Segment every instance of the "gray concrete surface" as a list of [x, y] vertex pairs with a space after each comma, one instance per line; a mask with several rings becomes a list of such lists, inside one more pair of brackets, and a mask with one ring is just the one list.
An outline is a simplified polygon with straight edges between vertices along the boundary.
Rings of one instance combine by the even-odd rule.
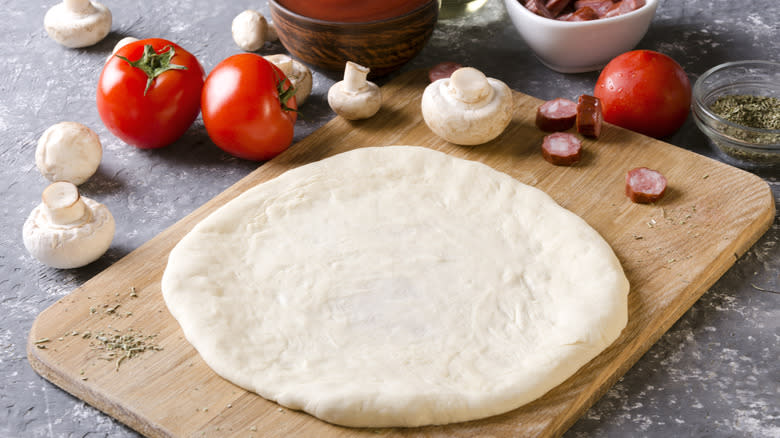
[[[239, 51], [230, 37], [230, 20], [248, 6], [267, 12], [266, 2], [154, 1], [105, 1], [114, 14], [113, 30], [106, 40], [89, 49], [69, 50], [56, 45], [45, 33], [41, 22], [50, 2], [0, 0], [2, 15], [0, 34], [0, 187], [8, 200], [0, 211], [0, 437], [135, 437], [136, 433], [38, 376], [27, 363], [25, 348], [28, 331], [38, 313], [229, 186], [258, 166], [229, 156], [211, 144], [200, 120], [176, 143], [162, 150], [146, 151], [127, 146], [109, 133], [101, 123], [95, 107], [95, 85], [103, 62], [115, 43], [124, 36], [169, 38], [196, 54], [208, 72], [222, 59]], [[780, 332], [780, 222], [777, 217], [770, 231], [721, 278], [626, 375], [567, 432], [565, 437], [780, 437], [780, 367], [778, 363]], [[65, 120], [77, 120], [95, 129], [103, 141], [104, 157], [98, 173], [80, 188], [84, 194], [108, 205], [117, 220], [117, 236], [105, 257], [82, 269], [63, 271], [43, 267], [24, 250], [21, 237], [22, 223], [39, 200], [46, 183], [34, 166], [34, 152], [38, 136], [51, 124]], [[745, 59], [780, 60], [780, 4], [775, 0], [736, 2], [729, 0], [661, 0], [650, 30], [638, 46], [672, 55], [686, 70], [692, 80], [717, 63]], [[501, 0], [490, 0], [474, 13], [441, 19], [426, 49], [402, 70], [425, 67], [444, 60], [458, 60], [504, 80], [513, 88], [540, 98], [575, 96], [592, 90], [598, 73], [566, 75], [547, 70], [532, 55], [510, 23]], [[314, 70], [314, 93], [305, 106], [306, 118], [296, 126], [296, 139], [301, 139], [332, 118], [324, 96], [337, 76]], [[714, 154], [690, 118], [668, 142], [710, 157]], [[780, 199], [778, 170], [755, 171], [771, 185], [776, 201]], [[262, 54], [284, 51], [278, 43], [264, 47]]]

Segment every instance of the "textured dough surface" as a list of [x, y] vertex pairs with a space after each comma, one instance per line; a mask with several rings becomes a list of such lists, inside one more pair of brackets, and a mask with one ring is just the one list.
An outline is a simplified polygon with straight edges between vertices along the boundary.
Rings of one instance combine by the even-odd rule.
[[440, 424], [477, 419], [506, 412], [536, 399], [572, 375], [616, 339], [627, 322], [628, 282], [612, 249], [595, 230], [544, 193], [487, 166], [420, 147], [390, 146], [358, 149], [296, 168], [243, 193], [199, 223], [173, 248], [161, 283], [165, 302], [191, 344], [215, 372], [238, 385], [289, 408], [303, 410], [325, 421], [348, 426], [374, 427]]

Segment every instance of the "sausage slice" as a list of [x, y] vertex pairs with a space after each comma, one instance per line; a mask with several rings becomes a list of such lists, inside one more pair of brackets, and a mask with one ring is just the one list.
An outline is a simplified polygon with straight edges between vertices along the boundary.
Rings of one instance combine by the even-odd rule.
[[538, 128], [544, 131], [551, 132], [565, 131], [574, 126], [577, 114], [577, 104], [569, 99], [557, 98], [546, 102], [539, 106], [537, 110], [535, 122]]
[[561, 13], [571, 2], [571, 0], [547, 0], [545, 6], [553, 17], [558, 17]]
[[555, 19], [554, 15], [548, 10], [543, 0], [527, 0], [525, 3], [525, 7], [530, 11], [536, 14], [546, 18]]
[[428, 77], [431, 83], [439, 79], [449, 78], [453, 72], [462, 67], [462, 65], [458, 63], [449, 61], [445, 61], [435, 65], [429, 69], [428, 73]]
[[555, 165], [571, 166], [581, 160], [582, 143], [580, 139], [574, 134], [562, 132], [558, 132], [544, 137], [542, 145], [542, 154], [545, 160]]
[[582, 95], [578, 98], [576, 121], [577, 131], [584, 136], [594, 138], [599, 138], [603, 122], [603, 114], [600, 100], [596, 97], [588, 95]]
[[632, 202], [639, 203], [652, 203], [662, 198], [667, 188], [667, 180], [660, 172], [644, 167], [640, 167], [629, 170], [626, 176], [626, 181], [625, 192]]
[[567, 16], [566, 21], [570, 21], [575, 22], [596, 20], [600, 18], [600, 16], [596, 10], [589, 6], [585, 6], [574, 11], [571, 15]]

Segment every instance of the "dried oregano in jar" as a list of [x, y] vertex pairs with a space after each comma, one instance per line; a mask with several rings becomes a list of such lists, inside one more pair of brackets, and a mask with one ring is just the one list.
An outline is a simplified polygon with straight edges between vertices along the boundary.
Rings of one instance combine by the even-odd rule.
[[[733, 123], [752, 128], [772, 130], [780, 130], [780, 98], [752, 95], [724, 95], [717, 98], [710, 106], [710, 110], [717, 115]], [[774, 134], [749, 133], [740, 130], [730, 129], [725, 133], [738, 139], [757, 144], [770, 144], [780, 142], [780, 135]]]

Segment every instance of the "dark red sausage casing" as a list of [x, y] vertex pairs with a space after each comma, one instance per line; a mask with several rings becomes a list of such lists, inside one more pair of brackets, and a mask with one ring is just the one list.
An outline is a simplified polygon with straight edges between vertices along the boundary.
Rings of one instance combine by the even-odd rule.
[[547, 0], [545, 6], [553, 17], [558, 17], [561, 13], [571, 2], [571, 0]]
[[570, 21], [575, 22], [596, 20], [601, 18], [597, 11], [589, 6], [584, 6], [586, 7], [579, 8], [566, 18], [566, 21]]
[[639, 167], [627, 171], [625, 191], [627, 196], [635, 203], [650, 203], [655, 202], [662, 198], [666, 191], [667, 185], [667, 180], [660, 172], [644, 167]]
[[593, 96], [587, 95], [582, 95], [578, 98], [576, 121], [577, 131], [584, 136], [594, 138], [598, 138], [601, 132], [603, 121], [603, 116], [601, 103], [599, 99]]
[[580, 161], [582, 152], [582, 142], [577, 136], [571, 133], [558, 132], [544, 137], [542, 145], [542, 154], [546, 161], [556, 165], [570, 166]]
[[525, 3], [525, 7], [530, 11], [536, 14], [546, 18], [554, 19], [555, 17], [546, 6], [545, 2], [542, 0], [527, 0]]
[[547, 132], [554, 132], [565, 131], [574, 126], [577, 114], [577, 104], [569, 99], [557, 98], [546, 102], [539, 106], [537, 110], [535, 123], [538, 128]]
[[431, 83], [439, 79], [449, 78], [452, 74], [455, 71], [462, 67], [462, 65], [458, 63], [449, 61], [445, 61], [435, 65], [429, 69], [428, 73], [428, 77]]

